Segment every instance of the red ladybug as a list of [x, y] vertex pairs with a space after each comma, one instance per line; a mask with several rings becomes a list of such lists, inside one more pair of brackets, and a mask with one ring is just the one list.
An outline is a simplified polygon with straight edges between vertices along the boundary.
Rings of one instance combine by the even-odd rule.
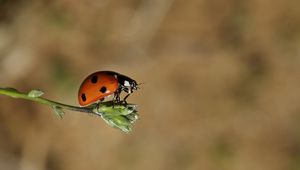
[[138, 85], [136, 81], [124, 75], [111, 71], [101, 71], [90, 74], [84, 81], [83, 81], [79, 89], [78, 96], [78, 100], [80, 105], [82, 106], [86, 106], [96, 102], [104, 100], [104, 98], [113, 94], [114, 94], [114, 100], [117, 102], [121, 102], [120, 99], [120, 94], [123, 90], [124, 91], [129, 94], [127, 94], [122, 101], [126, 103], [127, 96], [128, 97], [133, 91], [138, 89]]

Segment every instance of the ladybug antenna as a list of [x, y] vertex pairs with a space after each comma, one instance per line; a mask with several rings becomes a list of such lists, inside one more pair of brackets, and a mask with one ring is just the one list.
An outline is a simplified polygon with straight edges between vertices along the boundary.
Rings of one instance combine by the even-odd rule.
[[136, 85], [137, 89], [141, 89], [140, 88], [139, 86], [143, 84], [146, 84], [144, 83], [139, 83]]

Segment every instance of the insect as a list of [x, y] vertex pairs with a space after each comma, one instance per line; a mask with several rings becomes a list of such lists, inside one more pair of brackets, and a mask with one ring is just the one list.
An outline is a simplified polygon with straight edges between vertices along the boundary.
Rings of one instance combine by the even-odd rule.
[[[111, 71], [99, 71], [89, 75], [82, 83], [79, 89], [78, 96], [78, 100], [80, 105], [82, 106], [86, 106], [94, 103], [98, 101], [102, 101], [107, 97], [113, 94], [114, 94], [114, 101], [127, 103], [126, 100], [133, 91], [138, 89], [138, 85], [136, 81], [124, 75]], [[127, 94], [121, 102], [120, 98], [120, 95], [122, 91], [126, 92]]]

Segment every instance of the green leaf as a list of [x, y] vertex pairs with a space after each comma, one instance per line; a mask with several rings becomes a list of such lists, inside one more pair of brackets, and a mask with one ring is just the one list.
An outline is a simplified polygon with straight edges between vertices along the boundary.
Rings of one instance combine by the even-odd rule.
[[132, 130], [130, 121], [123, 116], [111, 116], [103, 115], [101, 116], [102, 118], [109, 126], [120, 129], [121, 130], [126, 133], [128, 133]]
[[31, 90], [28, 94], [28, 96], [33, 98], [40, 97], [45, 93], [43, 91], [34, 89], [35, 90]]
[[59, 119], [62, 119], [65, 113], [64, 112], [62, 108], [58, 106], [54, 106], [52, 107], [56, 115]]
[[101, 116], [101, 117], [109, 126], [120, 129], [121, 130], [126, 133], [128, 133], [132, 131], [132, 126], [134, 122], [138, 119], [138, 115], [137, 110], [136, 111], [137, 106], [133, 104], [121, 104], [109, 102], [102, 102], [104, 103], [100, 103], [99, 107], [94, 107], [93, 111]]
[[133, 113], [126, 115], [126, 118], [129, 119], [130, 123], [134, 123], [137, 119], [138, 121], [138, 115], [135, 111], [135, 113]]

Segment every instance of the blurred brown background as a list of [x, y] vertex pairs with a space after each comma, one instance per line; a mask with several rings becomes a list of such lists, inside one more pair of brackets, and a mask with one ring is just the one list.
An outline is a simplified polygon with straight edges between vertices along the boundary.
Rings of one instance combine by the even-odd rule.
[[113, 70], [124, 74], [144, 83], [139, 91], [130, 96], [128, 101], [139, 105], [140, 120], [136, 122], [133, 132], [128, 135], [110, 127], [99, 118], [75, 112], [68, 112], [62, 121], [57, 119], [50, 108], [36, 103], [0, 96], [0, 170], [94, 170], [98, 169], [111, 170], [169, 169], [176, 170], [293, 170], [300, 169], [300, 51], [300, 1], [296, 0], [197, 0], [86, 0], [82, 1], [62, 0], [0, 0], [0, 87], [14, 87], [22, 91], [39, 88], [46, 92], [45, 97], [69, 104], [77, 105], [77, 90], [82, 80], [92, 72], [100, 70]]

